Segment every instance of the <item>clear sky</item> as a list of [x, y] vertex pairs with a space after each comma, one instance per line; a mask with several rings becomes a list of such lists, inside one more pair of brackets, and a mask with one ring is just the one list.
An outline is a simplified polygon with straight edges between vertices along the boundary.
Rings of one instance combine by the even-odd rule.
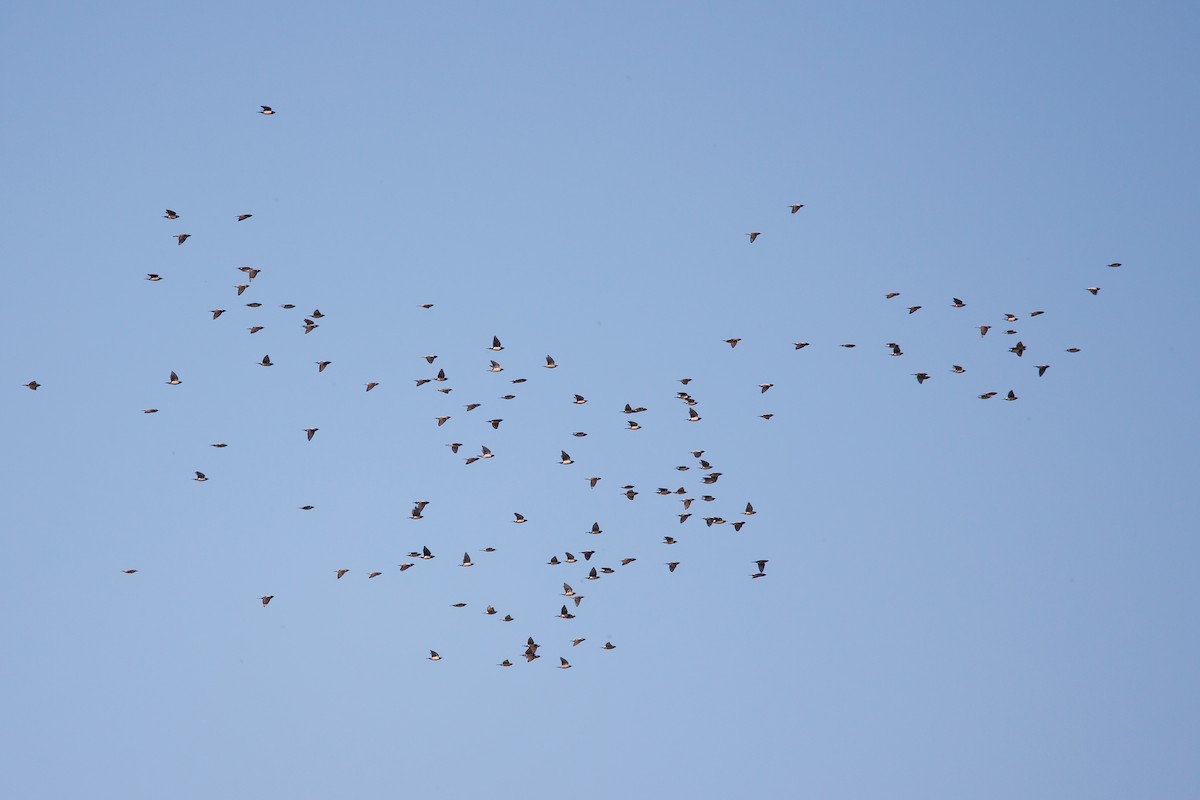
[[[1163, 798], [1193, 797], [1198, 780], [1198, 554], [1195, 517], [1197, 360], [1190, 342], [1197, 293], [1198, 8], [1192, 3], [381, 3], [25, 4], [0, 11], [0, 65], [8, 77], [3, 118], [4, 414], [0, 681], [0, 794], [6, 797], [319, 798], [361, 793], [509, 797]], [[565, 581], [586, 599], [559, 620]], [[690, 392], [702, 421], [690, 423], [677, 391]], [[722, 475], [709, 486], [694, 449]], [[534, 663], [521, 657], [529, 635], [542, 646]], [[437, 558], [398, 570], [426, 545]]]

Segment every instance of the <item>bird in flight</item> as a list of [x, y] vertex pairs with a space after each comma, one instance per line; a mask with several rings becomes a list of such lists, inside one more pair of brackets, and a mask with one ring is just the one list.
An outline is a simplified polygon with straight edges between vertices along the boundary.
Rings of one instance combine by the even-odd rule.
[[203, 482], [208, 480], [206, 476], [203, 472], [195, 471], [195, 476], [193, 480], [199, 482]]
[[546, 355], [546, 362], [544, 365], [545, 368], [552, 369], [558, 367], [554, 360], [550, 355]]
[[262, 596], [260, 599], [263, 607], [266, 607], [274, 597], [273, 595], [268, 595], [266, 596]]
[[442, 658], [435, 650], [429, 650], [430, 655], [427, 658], [427, 660], [438, 661], [442, 660]]
[[175, 236], [179, 245], [182, 245], [191, 235], [186, 233], [176, 234]]
[[254, 214], [238, 214], [237, 217], [237, 221], [243, 221], [252, 217]]
[[494, 335], [492, 344], [490, 350], [498, 352], [504, 349], [498, 337]]
[[264, 356], [261, 362], [259, 362], [261, 366], [267, 367], [274, 366], [270, 359], [269, 354]]
[[750, 232], [746, 234], [749, 238], [749, 242], [752, 243], [761, 235], [761, 232]]
[[168, 385], [179, 385], [183, 382], [179, 378], [176, 372], [172, 371], [170, 373], [169, 379], [167, 382]]
[[320, 428], [306, 428], [304, 430], [307, 436], [307, 441], [311, 441], [316, 433]]
[[166, 209], [165, 212], [164, 217], [169, 220], [175, 220], [180, 218], [178, 214], [174, 211], [170, 209]]
[[258, 113], [265, 115], [272, 115], [276, 113], [270, 106], [259, 106], [262, 110]]
[[792, 215], [793, 214], [797, 213], [800, 209], [804, 207], [804, 204], [793, 204], [789, 206]]
[[1050, 365], [1042, 364], [1044, 365], [1036, 365], [1036, 369], [1038, 370], [1038, 377], [1044, 376], [1046, 370], [1048, 370]]
[[560, 463], [563, 465], [569, 465], [574, 463], [574, 462], [568, 453], [564, 450], [565, 451], [561, 451], [561, 458]]

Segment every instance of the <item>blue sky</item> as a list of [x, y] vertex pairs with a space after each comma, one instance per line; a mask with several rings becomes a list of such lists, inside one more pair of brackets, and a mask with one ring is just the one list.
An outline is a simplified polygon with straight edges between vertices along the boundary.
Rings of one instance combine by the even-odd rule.
[[[1186, 3], [826, 4], [356, 4], [346, 7], [272, 3], [5, 9], [0, 62], [11, 77], [5, 112], [5, 369], [4, 636], [0, 790], [7, 796], [323, 797], [348, 791], [716, 797], [1187, 797], [1196, 785], [1197, 542], [1184, 504], [1195, 483], [1197, 377], [1190, 341], [1197, 212], [1196, 7]], [[583, 564], [547, 566], [549, 557], [588, 549], [616, 573], [588, 582]], [[573, 620], [556, 619], [564, 580], [586, 597]], [[654, 494], [683, 485], [696, 500], [683, 525], [679, 497]], [[691, 450], [702, 450], [721, 479], [707, 487]], [[445, 368], [450, 395], [413, 384]], [[690, 391], [703, 420], [691, 425], [677, 391]], [[263, 270], [241, 298], [239, 265]], [[520, 658], [528, 635], [543, 645], [534, 664]], [[629, 432], [623, 404], [648, 407]], [[425, 545], [437, 558], [399, 571]], [[308, 336], [301, 322], [315, 308], [326, 314]], [[708, 514], [748, 523], [705, 527]], [[465, 465], [486, 444], [497, 457]]]

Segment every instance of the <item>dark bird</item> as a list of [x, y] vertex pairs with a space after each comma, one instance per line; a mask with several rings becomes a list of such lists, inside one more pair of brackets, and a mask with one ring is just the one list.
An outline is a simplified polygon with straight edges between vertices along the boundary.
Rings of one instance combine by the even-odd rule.
[[579, 646], [577, 645], [585, 641], [586, 641], [586, 637], [577, 637], [572, 640], [572, 646]]
[[1101, 288], [1097, 287], [1088, 287], [1087, 289], [1093, 296], [1097, 295]]
[[271, 115], [275, 114], [272, 108], [268, 106], [259, 106], [262, 110], [258, 113], [265, 115]]
[[956, 308], [960, 308], [965, 307], [965, 303], [960, 299], [955, 297], [956, 298], [952, 298], [952, 307]]
[[270, 359], [269, 354], [265, 355], [260, 363], [261, 366], [267, 367], [274, 366]]
[[594, 489], [597, 484], [601, 479], [600, 477], [590, 477], [585, 480], [588, 480], [590, 487]]
[[669, 569], [669, 572], [673, 573], [680, 563], [681, 562], [674, 561], [672, 562], [665, 562]]
[[333, 362], [326, 360], [315, 362], [318, 367], [319, 373], [324, 371], [326, 367], [330, 365]]
[[435, 418], [439, 427], [443, 425], [451, 418], [448, 414], [444, 416], [440, 416]]
[[433, 380], [440, 382], [445, 382], [447, 379], [444, 369], [439, 369], [439, 370], [436, 376]]
[[986, 336], [987, 332], [992, 328], [988, 325], [981, 325], [977, 326], [981, 333], [981, 337]]
[[1029, 315], [1031, 318], [1034, 317], [1039, 316], [1045, 313], [1045, 312], [1041, 310], [1036, 310], [1038, 311], [1031, 312]]
[[627, 424], [628, 424], [627, 430], [640, 430], [641, 426], [634, 420], [629, 420]]
[[419, 557], [423, 560], [429, 560], [435, 557], [431, 552], [427, 546], [423, 546], [422, 553]]
[[1006, 322], [1014, 322], [1019, 320], [1018, 316], [1007, 312], [1004, 316]]
[[1123, 265], [1119, 262], [1115, 262], [1107, 265], [1108, 267], [1113, 268], [1117, 268]]
[[429, 650], [430, 656], [427, 657], [427, 660], [438, 661], [442, 660], [442, 658], [435, 650]]
[[344, 568], [336, 570], [336, 578], [341, 579], [344, 575], [348, 573], [349, 570]]
[[214, 309], [210, 311], [212, 312], [214, 320], [218, 318], [221, 314], [225, 313], [225, 309]]
[[592, 580], [599, 580], [599, 575], [597, 574], [597, 570], [594, 566], [589, 572], [585, 579]]
[[584, 550], [580, 552], [584, 557], [585, 561], [590, 560], [595, 551], [588, 550]]
[[304, 323], [304, 330], [305, 334], [311, 333], [315, 328], [320, 327], [313, 320], [305, 318]]
[[517, 524], [524, 523], [528, 520], [522, 515], [514, 512], [514, 518], [513, 522]]
[[23, 385], [31, 390], [36, 391], [41, 385], [35, 380]]
[[240, 271], [242, 271], [247, 274], [249, 280], [252, 282], [262, 270], [258, 268], [248, 267], [244, 266], [236, 268]]
[[561, 452], [561, 458], [560, 463], [563, 465], [569, 465], [574, 463], [569, 454], [565, 450]]
[[694, 408], [689, 408], [689, 414], [688, 421], [693, 422], [699, 422], [702, 418], [695, 410]]
[[165, 382], [169, 385], [180, 385], [182, 382], [174, 371], [170, 371], [169, 381]]
[[962, 366], [958, 365], [952, 365], [952, 369], [950, 371], [956, 374], [961, 374], [965, 372], [965, 370]]
[[370, 571], [367, 576], [368, 579], [372, 579], [383, 574], [382, 572], [376, 571]]
[[485, 459], [494, 457], [494, 455], [490, 449], [485, 446], [481, 446], [481, 453], [480, 457]]
[[1009, 348], [1009, 352], [1015, 353], [1019, 357], [1021, 357], [1027, 348], [1023, 344], [1023, 342], [1019, 341], [1013, 348]]
[[174, 211], [170, 209], [166, 209], [165, 212], [164, 217], [169, 220], [175, 220], [180, 218], [178, 214]]
[[692, 380], [692, 378], [688, 377], [689, 378], [677, 379], [682, 385], [688, 385]]
[[238, 214], [237, 217], [237, 221], [243, 221], [252, 217], [254, 214]]
[[237, 296], [241, 296], [245, 290], [245, 289], [249, 288], [249, 284], [239, 284], [234, 286], [237, 292]]
[[510, 667], [512, 666], [512, 662], [510, 660], [506, 659], [505, 660], [499, 663], [498, 665], [504, 667]]
[[805, 347], [809, 346], [810, 343], [806, 342], [794, 342], [794, 349], [797, 350], [803, 349]]
[[908, 312], [910, 315], [914, 313], [922, 308], [922, 306], [918, 305], [916, 306], [912, 306], [908, 308]]
[[738, 337], [727, 339], [722, 341], [730, 345], [731, 349], [736, 348], [737, 344], [742, 340]]
[[491, 425], [494, 429], [498, 429], [503, 420], [501, 417], [496, 419], [491, 419], [486, 422]]
[[435, 305], [431, 303], [426, 303], [424, 304], [420, 304], [419, 307], [426, 310], [430, 309]]
[[404, 563], [399, 565], [398, 564], [400, 572], [403, 572], [409, 569], [415, 565], [412, 563]]
[[757, 566], [760, 573], [765, 572], [765, 566], [769, 560], [765, 559], [761, 559], [754, 562]]
[[380, 384], [377, 382], [368, 382], [365, 386], [365, 391], [369, 392]]
[[1065, 352], [1072, 353], [1077, 353], [1081, 351], [1080, 348], [1075, 347], [1071, 347], [1066, 349]]
[[199, 471], [195, 471], [195, 476], [193, 480], [200, 482], [203, 482], [208, 480], [205, 474]]
[[250, 303], [246, 303], [247, 307], [254, 308], [258, 308], [262, 306], [262, 303], [257, 302], [254, 302]]
[[1014, 401], [1018, 399], [1018, 397], [1013, 390], [1010, 390], [1005, 398], [1006, 401]]
[[609, 650], [615, 649], [616, 646], [610, 642], [606, 642], [602, 647], [602, 649]]
[[677, 540], [669, 536], [665, 536], [663, 543], [669, 545], [677, 544]]
[[758, 385], [760, 389], [760, 394], [764, 394], [775, 385], [772, 383], [764, 383]]
[[149, 273], [145, 279], [145, 280], [154, 282], [157, 281], [161, 281], [161, 276], [157, 274]]
[[179, 245], [182, 245], [191, 235], [186, 233], [176, 234], [175, 236]]
[[543, 366], [551, 369], [556, 368], [557, 365], [554, 360], [550, 355], [546, 355], [546, 362]]
[[750, 232], [746, 234], [749, 238], [749, 242], [752, 243], [761, 235], [761, 232]]
[[572, 667], [565, 658], [560, 657], [560, 664], [559, 669], [568, 669]]
[[889, 292], [885, 295], [885, 299], [892, 299], [901, 295], [899, 292]]
[[998, 393], [994, 391], [990, 391], [985, 393], [978, 396], [979, 399], [990, 399]]
[[502, 366], [494, 360], [490, 360], [489, 372], [497, 373], [503, 370]]
[[464, 567], [470, 567], [474, 565], [470, 558], [468, 553], [464, 552], [464, 557], [462, 561], [459, 566]]
[[311, 505], [306, 505], [299, 508], [302, 510], [312, 510], [316, 507]]
[[581, 395], [575, 393], [573, 403], [576, 404], [584, 404], [588, 401]]
[[924, 381], [929, 379], [930, 376], [926, 373], [923, 372], [913, 373], [913, 374], [917, 379], [919, 384], [923, 384]]
[[857, 344], [848, 343], [850, 344], [841, 344], [840, 346], [844, 348], [855, 348]]
[[274, 597], [273, 595], [268, 595], [266, 596], [262, 596], [260, 599], [263, 607], [266, 607]]
[[751, 503], [748, 502], [744, 511], [743, 514], [748, 516], [753, 515], [757, 513], [754, 509]]
[[151, 408], [149, 409], [144, 409], [143, 412], [145, 414], [158, 413], [159, 410], [155, 408]]
[[494, 336], [492, 345], [489, 349], [493, 351], [501, 351], [504, 349], [498, 337]]
[[317, 428], [308, 428], [303, 430], [306, 432], [308, 442], [311, 441], [316, 432], [320, 429]]
[[598, 522], [594, 522], [592, 528], [587, 532], [594, 535], [598, 535], [603, 532], [600, 527]]
[[479, 407], [482, 404], [476, 403], [470, 403], [465, 405], [466, 412], [469, 412]]
[[252, 334], [256, 333], [264, 329], [264, 326], [252, 326], [247, 329]]
[[120, 570], [125, 574], [134, 574], [138, 572], [138, 570], [136, 569], [124, 569]]
[[1050, 365], [1036, 365], [1038, 372], [1039, 377], [1043, 376]]
[[800, 209], [804, 207], [804, 204], [793, 204], [789, 206], [792, 214], [797, 213]]
[[567, 605], [563, 605], [559, 614], [558, 617], [564, 619], [572, 619], [576, 616], [572, 614], [568, 611]]
[[628, 557], [626, 558], [622, 558], [620, 562], [623, 567], [637, 560], [635, 557]]
[[648, 409], [644, 407], [639, 407], [635, 408], [627, 403], [624, 408], [623, 413], [627, 414], [631, 414], [644, 412]]

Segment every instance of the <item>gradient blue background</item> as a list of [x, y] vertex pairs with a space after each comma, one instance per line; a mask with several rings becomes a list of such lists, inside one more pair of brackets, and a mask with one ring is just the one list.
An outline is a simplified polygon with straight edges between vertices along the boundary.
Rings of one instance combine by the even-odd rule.
[[[380, 792], [444, 796], [969, 798], [1192, 798], [1197, 786], [1197, 546], [1194, 517], [1197, 376], [1191, 325], [1197, 293], [1197, 7], [1190, 3], [590, 3], [320, 4], [266, 3], [9, 5], [0, 20], [0, 65], [9, 78], [4, 117], [4, 420], [0, 793], [8, 797], [313, 797]], [[723, 477], [686, 525], [655, 487], [699, 486], [690, 450], [703, 449]], [[597, 583], [546, 559], [593, 547], [599, 564], [639, 558]], [[587, 596], [574, 621], [554, 620], [564, 579]], [[698, 519], [710, 510], [734, 521], [747, 500], [760, 511], [740, 533]], [[704, 421], [691, 426], [674, 394], [685, 375]], [[394, 566], [425, 544], [438, 556], [401, 575]], [[264, 270], [243, 298], [233, 297], [242, 264]], [[486, 372], [491, 336], [504, 339], [503, 374]], [[412, 385], [444, 366], [452, 395]], [[647, 406], [638, 433], [625, 432], [624, 402]], [[537, 663], [518, 659], [527, 635], [544, 644]], [[1005, 312], [1020, 314], [1019, 337], [1003, 336]], [[300, 312], [328, 315], [305, 337]], [[766, 579], [749, 580], [755, 558], [770, 558]], [[415, 499], [431, 501], [423, 521], [407, 519]], [[463, 466], [484, 443], [497, 458]], [[974, 396], [1015, 389], [1018, 403]], [[516, 622], [481, 615], [489, 602]]]

